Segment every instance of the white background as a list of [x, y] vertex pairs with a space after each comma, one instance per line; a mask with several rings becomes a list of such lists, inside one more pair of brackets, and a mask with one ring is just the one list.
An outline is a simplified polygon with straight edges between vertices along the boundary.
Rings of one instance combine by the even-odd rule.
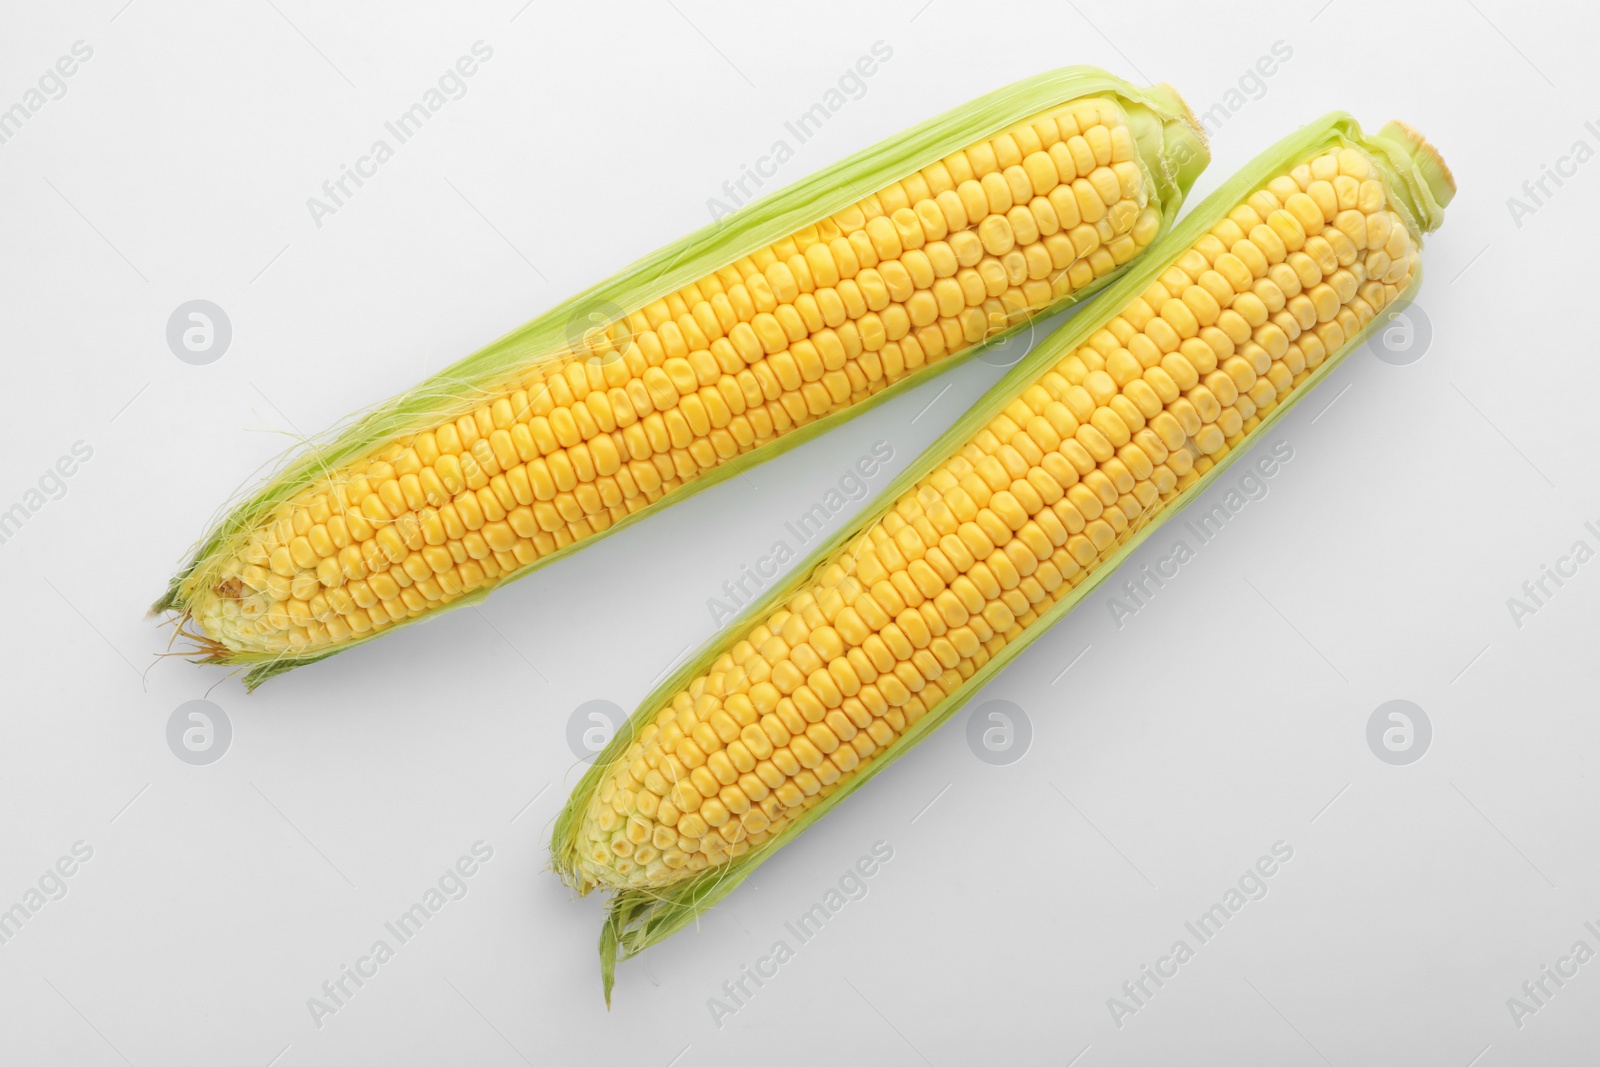
[[[1506, 601], [1600, 522], [1595, 461], [1597, 162], [1516, 225], [1506, 201], [1580, 139], [1600, 149], [1593, 11], [1486, 0], [1404, 5], [1339, 0], [1229, 5], [1050, 3], [996, 10], [947, 0], [778, 6], [674, 0], [615, 8], [518, 0], [450, 5], [171, 0], [11, 3], [0, 22], [0, 109], [81, 39], [94, 55], [0, 152], [0, 342], [6, 355], [0, 510], [18, 501], [77, 440], [94, 454], [0, 551], [4, 733], [0, 748], [0, 909], [15, 903], [78, 840], [94, 855], [0, 952], [0, 1063], [77, 1065], [625, 1062], [648, 1065], [840, 1061], [894, 1064], [1571, 1064], [1600, 1054], [1600, 961], [1590, 962], [1519, 1028], [1506, 1001], [1600, 922], [1600, 720], [1595, 711], [1600, 562], [1591, 562], [1518, 628]], [[700, 925], [619, 968], [614, 1010], [603, 1008], [595, 958], [601, 902], [576, 899], [546, 870], [548, 825], [576, 778], [567, 717], [590, 699], [633, 707], [667, 666], [714, 630], [706, 602], [879, 439], [891, 442], [898, 471], [1000, 373], [977, 362], [467, 609], [271, 682], [252, 696], [224, 671], [161, 658], [170, 634], [143, 614], [219, 504], [296, 437], [390, 394], [709, 218], [705, 204], [880, 39], [894, 55], [778, 176], [773, 188], [982, 92], [1057, 65], [1092, 62], [1137, 81], [1168, 80], [1206, 112], [1280, 40], [1294, 53], [1240, 108], [1212, 114], [1214, 158], [1191, 204], [1280, 135], [1334, 107], [1374, 128], [1398, 115], [1439, 145], [1462, 189], [1425, 251], [1430, 348], [1406, 367], [1359, 351], [1271, 434], [1295, 453], [1257, 500], [1121, 630], [1099, 591], [976, 698], [1014, 701], [1032, 721], [1032, 750], [1008, 767], [975, 759], [962, 716], [777, 858]], [[319, 229], [305, 203], [480, 38], [495, 52], [454, 100]], [[719, 1030], [706, 1002], [770, 945], [878, 840], [895, 852], [869, 886]], [[318, 1028], [306, 1003], [480, 839], [494, 850], [469, 887]], [[1107, 1006], [1260, 856], [1281, 839], [1295, 852], [1254, 900], [1119, 1029]], [[232, 720], [232, 747], [210, 767], [181, 763], [165, 741], [173, 709], [207, 694]], [[164, 341], [167, 316], [194, 297], [225, 308], [234, 341], [212, 366], [180, 363]], [[1390, 767], [1367, 748], [1367, 717], [1395, 697], [1423, 707], [1435, 734], [1421, 762]], [[1156, 561], [1181, 534], [1170, 526], [1128, 565]]]

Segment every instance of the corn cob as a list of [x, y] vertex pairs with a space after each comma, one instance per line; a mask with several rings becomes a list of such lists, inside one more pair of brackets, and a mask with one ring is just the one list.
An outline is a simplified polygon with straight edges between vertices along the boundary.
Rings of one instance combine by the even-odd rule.
[[804, 827], [956, 710], [985, 680], [1073, 605], [1170, 512], [1187, 501], [1360, 340], [1382, 310], [1404, 297], [1419, 276], [1419, 238], [1438, 225], [1454, 184], [1435, 151], [1410, 129], [1394, 122], [1370, 138], [1345, 116], [1334, 114], [1277, 144], [1205, 202], [1102, 300], [1107, 310], [1081, 316], [1045, 341], [884, 494], [888, 503], [836, 537], [650, 696], [585, 776], [558, 821], [552, 846], [557, 869], [581, 893], [600, 886], [617, 892], [601, 944], [607, 994], [617, 951], [632, 954], [681, 927]]
[[1206, 158], [1203, 137], [1180, 99], [1167, 87], [1142, 90], [1083, 68], [1046, 75], [991, 95], [832, 168], [652, 257], [361, 420], [328, 446], [310, 451], [222, 521], [155, 609], [185, 612], [200, 648], [214, 662], [257, 664], [249, 684], [487, 591], [670, 501], [793, 444], [884, 393], [1104, 284], [1162, 232]]

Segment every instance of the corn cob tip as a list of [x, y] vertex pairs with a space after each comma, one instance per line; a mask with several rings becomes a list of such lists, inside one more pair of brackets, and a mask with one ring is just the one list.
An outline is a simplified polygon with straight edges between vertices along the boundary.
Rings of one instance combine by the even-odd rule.
[[1176, 189], [1188, 190], [1210, 161], [1209, 146], [1205, 131], [1187, 102], [1175, 88], [1166, 83], [1158, 83], [1145, 90], [1145, 96], [1156, 110], [1135, 109], [1129, 116], [1129, 121], [1139, 132], [1137, 138], [1146, 166], [1155, 174], [1164, 174]]
[[1177, 113], [1198, 141], [1200, 148], [1209, 156], [1209, 142], [1205, 129], [1187, 102], [1174, 86], [1162, 81], [1151, 87], [1151, 93], [1170, 105], [1172, 110]]
[[1410, 159], [1440, 208], [1448, 206], [1457, 191], [1453, 175], [1436, 148], [1415, 128], [1399, 120], [1391, 120], [1378, 132], [1377, 137], [1399, 146]]

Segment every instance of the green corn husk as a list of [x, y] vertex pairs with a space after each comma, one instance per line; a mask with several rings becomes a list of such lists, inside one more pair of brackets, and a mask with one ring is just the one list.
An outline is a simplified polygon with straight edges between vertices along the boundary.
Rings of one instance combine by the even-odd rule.
[[[1439, 156], [1408, 128], [1392, 122], [1376, 135], [1365, 135], [1350, 116], [1336, 111], [1295, 132], [1265, 151], [1200, 204], [1106, 291], [1095, 306], [1046, 338], [873, 500], [871, 507], [796, 566], [790, 578], [769, 590], [650, 693], [585, 774], [555, 822], [552, 845], [553, 865], [571, 884], [579, 884], [575, 861], [580, 821], [591, 794], [615, 768], [639, 732], [674, 695], [705, 670], [754, 624], [809, 582], [837, 551], [883, 517], [903, 493], [962, 447], [969, 438], [1047, 370], [1086, 341], [1264, 181], [1325, 148], [1340, 144], [1365, 150], [1378, 166], [1394, 206], [1418, 241], [1442, 222], [1442, 210], [1455, 188]], [[687, 926], [734, 889], [764, 861], [956, 713], [993, 676], [1088, 595], [1169, 518], [1191, 502], [1387, 318], [1381, 311], [1366, 328], [1323, 362], [1242, 441], [1094, 569], [1081, 584], [1008, 643], [956, 691], [931, 708], [885, 751], [845, 779], [832, 794], [789, 824], [780, 834], [729, 863], [714, 865], [687, 880], [663, 888], [622, 890], [611, 899], [600, 942], [602, 980], [608, 1004], [617, 960], [634, 955]], [[1389, 308], [1402, 308], [1420, 283], [1420, 272]]]
[[[384, 443], [463, 414], [504, 383], [561, 354], [585, 330], [608, 325], [691, 282], [822, 219], [961, 148], [1049, 108], [1085, 97], [1113, 97], [1124, 109], [1166, 231], [1178, 213], [1188, 189], [1209, 160], [1203, 132], [1178, 94], [1165, 84], [1142, 89], [1095, 68], [1079, 66], [1041, 74], [979, 98], [854, 155], [670, 244], [548, 311], [412, 389], [353, 418], [318, 441], [287, 456], [275, 474], [224, 513], [151, 611], [189, 614], [197, 599], [217, 584], [221, 568], [275, 508], [339, 467], [365, 456]], [[250, 666], [245, 682], [251, 688], [272, 676], [350, 648], [405, 625], [478, 600], [506, 580], [522, 576], [668, 505], [800, 444], [1024, 328], [1025, 320], [955, 355], [937, 361], [863, 401], [800, 427], [765, 445], [713, 467], [655, 503], [593, 535], [539, 559], [489, 587], [385, 629], [351, 637], [336, 649], [275, 655], [231, 649], [206, 634], [189, 634], [205, 662]], [[1032, 318], [1062, 310], [1110, 284], [1127, 266], [1050, 305]]]

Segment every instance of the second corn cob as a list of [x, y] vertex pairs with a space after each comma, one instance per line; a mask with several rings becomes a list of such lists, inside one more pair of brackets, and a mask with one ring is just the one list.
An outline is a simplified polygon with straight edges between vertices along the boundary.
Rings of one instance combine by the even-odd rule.
[[893, 505], [818, 551], [794, 582], [776, 590], [654, 693], [588, 772], [557, 823], [553, 846], [557, 868], [582, 893], [601, 885], [618, 893], [601, 943], [607, 988], [615, 956], [637, 951], [683, 926], [774, 850], [949, 715], [994, 671], [1086, 592], [1175, 504], [1356, 344], [1380, 312], [1404, 295], [1419, 276], [1419, 237], [1437, 226], [1454, 187], [1438, 155], [1411, 130], [1394, 122], [1373, 138], [1335, 115], [1285, 140], [1212, 197], [1106, 298], [1113, 311], [1074, 322], [1046, 341], [888, 492]]

